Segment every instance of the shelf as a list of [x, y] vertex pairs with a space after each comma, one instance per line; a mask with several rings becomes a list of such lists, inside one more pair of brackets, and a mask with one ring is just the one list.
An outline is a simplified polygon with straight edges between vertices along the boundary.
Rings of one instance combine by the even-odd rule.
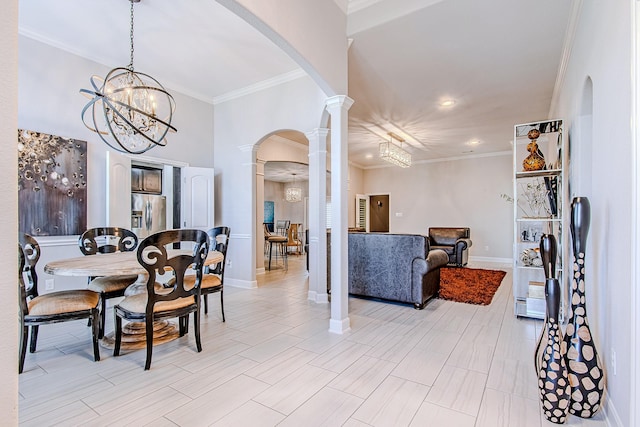
[[544, 321], [545, 315], [537, 312], [532, 312], [527, 310], [526, 300], [517, 299], [515, 303], [515, 315], [518, 317], [524, 317], [542, 320]]
[[559, 176], [562, 171], [558, 169], [554, 169], [550, 170], [531, 171], [523, 172], [517, 172], [515, 175], [516, 179], [522, 178], [545, 177], [550, 177]]
[[[546, 312], [546, 303], [540, 298], [540, 288], [531, 288], [531, 284], [543, 285], [545, 281], [545, 270], [543, 266], [532, 265], [531, 261], [522, 262], [520, 256], [536, 257], [531, 251], [539, 248], [541, 235], [554, 235], [557, 245], [554, 275], [559, 279], [562, 291], [560, 301], [560, 312], [565, 312], [567, 303], [567, 280], [570, 276], [566, 242], [569, 230], [567, 211], [567, 184], [566, 179], [569, 157], [566, 140], [563, 136], [563, 120], [550, 120], [516, 125], [514, 129], [513, 160], [513, 194], [514, 208], [512, 217], [514, 230], [513, 240], [513, 296], [514, 312], [517, 317], [540, 319], [544, 319]], [[533, 171], [525, 171], [523, 166], [533, 150], [533, 141], [526, 135], [533, 129], [540, 131], [541, 135], [535, 139], [538, 151], [542, 153], [546, 164], [545, 169]], [[542, 260], [536, 258], [536, 263]]]

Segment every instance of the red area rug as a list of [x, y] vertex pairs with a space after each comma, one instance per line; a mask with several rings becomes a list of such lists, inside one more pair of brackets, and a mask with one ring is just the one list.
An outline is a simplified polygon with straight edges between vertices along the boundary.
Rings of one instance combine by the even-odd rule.
[[493, 297], [506, 273], [505, 271], [494, 270], [447, 267], [440, 269], [440, 286], [439, 297], [446, 300], [450, 300], [458, 302], [481, 305], [487, 305], [491, 303]]

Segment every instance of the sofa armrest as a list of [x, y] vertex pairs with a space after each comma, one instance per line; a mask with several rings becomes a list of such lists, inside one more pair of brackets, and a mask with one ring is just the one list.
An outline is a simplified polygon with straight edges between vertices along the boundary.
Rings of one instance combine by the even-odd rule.
[[456, 247], [456, 251], [461, 251], [468, 248], [472, 246], [472, 242], [471, 239], [465, 238], [459, 238], [461, 239], [457, 239], [455, 246]]
[[429, 251], [427, 258], [426, 259], [427, 269], [426, 273], [434, 269], [439, 268], [446, 265], [449, 261], [449, 257], [446, 252], [440, 249], [434, 249]]

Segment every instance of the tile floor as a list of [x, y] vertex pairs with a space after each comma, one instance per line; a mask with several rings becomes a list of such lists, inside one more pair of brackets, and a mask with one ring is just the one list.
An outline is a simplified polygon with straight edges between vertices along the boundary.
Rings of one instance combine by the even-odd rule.
[[[475, 306], [433, 299], [422, 312], [409, 306], [352, 298], [350, 304], [351, 332], [339, 336], [328, 332], [329, 306], [307, 302], [307, 281], [303, 257], [290, 257], [289, 271], [276, 270], [258, 277], [259, 287], [253, 290], [225, 289], [226, 324], [221, 322], [217, 295], [212, 295], [211, 311], [202, 324], [203, 351], [197, 354], [192, 334], [155, 348], [151, 370], [144, 372], [144, 350], [134, 351], [115, 358], [103, 347], [100, 362], [92, 362], [89, 329], [83, 321], [41, 327], [37, 353], [27, 355], [24, 374], [20, 375], [20, 425], [43, 425], [262, 426], [489, 426], [540, 427], [550, 425], [540, 414], [533, 363], [533, 347], [542, 322], [513, 318], [510, 269], [490, 306]], [[592, 421], [570, 416], [567, 426], [606, 426], [602, 412]]]

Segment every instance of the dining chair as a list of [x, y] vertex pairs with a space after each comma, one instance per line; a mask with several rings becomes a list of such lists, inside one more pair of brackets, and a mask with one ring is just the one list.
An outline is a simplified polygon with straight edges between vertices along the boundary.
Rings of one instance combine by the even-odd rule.
[[[212, 268], [205, 266], [201, 284], [201, 291], [204, 301], [204, 312], [208, 315], [208, 295], [213, 293], [220, 292], [220, 298], [222, 319], [225, 323], [224, 305], [223, 300], [224, 270], [226, 261], [226, 257], [230, 233], [230, 228], [225, 226], [220, 226], [208, 230], [207, 233], [210, 239], [210, 250], [215, 250], [222, 253], [224, 260]], [[192, 286], [196, 279], [194, 275], [185, 276], [185, 286]]]
[[290, 220], [278, 220], [276, 221], [275, 230], [276, 234], [283, 236], [286, 236], [289, 228], [290, 226]]
[[[133, 232], [127, 229], [118, 227], [99, 227], [86, 230], [80, 237], [78, 241], [79, 247], [81, 251], [84, 255], [92, 255], [108, 253], [132, 251], [135, 250], [138, 244], [138, 238]], [[100, 338], [104, 337], [104, 330], [106, 310], [106, 300], [109, 299], [124, 296], [127, 288], [137, 281], [138, 275], [123, 275], [99, 277], [89, 277], [89, 282], [88, 289], [100, 293], [101, 297], [101, 323]]]
[[291, 247], [295, 248], [296, 252], [298, 255], [302, 253], [302, 243], [299, 237], [298, 232], [299, 228], [299, 224], [293, 223], [295, 224], [291, 224], [287, 234], [287, 238], [288, 238], [286, 246], [287, 250]]
[[286, 270], [288, 267], [288, 263], [286, 245], [288, 239], [286, 235], [275, 234], [269, 232], [266, 226], [264, 228], [264, 234], [265, 242], [268, 246], [268, 255], [269, 259], [268, 264], [268, 270], [271, 270], [271, 266], [273, 249], [273, 245], [276, 244], [276, 264], [278, 251], [282, 253], [285, 267]]
[[100, 360], [98, 341], [100, 330], [100, 317], [99, 312], [100, 294], [93, 291], [84, 289], [60, 291], [39, 295], [38, 290], [38, 280], [36, 270], [36, 265], [40, 257], [40, 248], [35, 238], [26, 234], [21, 234], [18, 247], [19, 270], [18, 271], [19, 305], [21, 333], [19, 363], [19, 373], [23, 373], [29, 329], [31, 329], [30, 353], [34, 353], [36, 349], [39, 325], [89, 318], [91, 320], [94, 358], [95, 362]]
[[[181, 337], [186, 333], [188, 314], [193, 313], [196, 347], [199, 353], [202, 349], [200, 335], [200, 301], [203, 266], [209, 250], [209, 237], [204, 230], [178, 229], [158, 232], [140, 242], [137, 252], [138, 261], [148, 274], [146, 288], [146, 293], [127, 296], [114, 307], [115, 333], [114, 356], [119, 356], [122, 337], [122, 320], [145, 322], [146, 342], [146, 354], [145, 371], [150, 368], [152, 356], [154, 321], [175, 318], [179, 319], [179, 333]], [[189, 254], [180, 253], [170, 257], [167, 251], [176, 243], [194, 243], [194, 250]], [[172, 273], [172, 281], [160, 290], [156, 287], [157, 274]], [[195, 271], [195, 281], [190, 286], [185, 283], [185, 272], [192, 267]]]

